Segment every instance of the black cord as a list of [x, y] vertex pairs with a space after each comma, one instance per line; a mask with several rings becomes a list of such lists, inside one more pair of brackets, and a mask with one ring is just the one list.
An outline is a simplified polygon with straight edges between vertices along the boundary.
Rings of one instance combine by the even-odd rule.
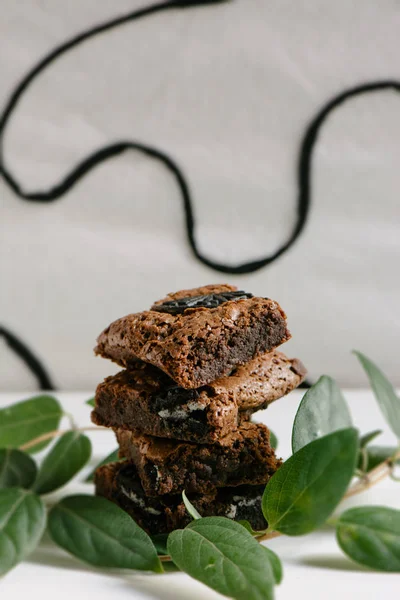
[[368, 92], [389, 89], [400, 91], [400, 83], [396, 81], [371, 82], [346, 90], [328, 102], [320, 111], [307, 128], [300, 149], [298, 167], [298, 189], [296, 219], [292, 232], [284, 243], [273, 253], [261, 259], [234, 265], [230, 265], [209, 259], [200, 252], [195, 235], [195, 221], [191, 196], [188, 183], [181, 169], [173, 159], [165, 152], [148, 145], [134, 141], [120, 141], [107, 146], [91, 154], [80, 163], [59, 183], [47, 191], [24, 192], [15, 177], [5, 165], [3, 154], [3, 136], [7, 124], [22, 95], [34, 78], [61, 55], [88, 39], [125, 23], [162, 11], [173, 9], [221, 3], [227, 0], [176, 0], [152, 5], [121, 16], [82, 32], [53, 50], [31, 69], [14, 90], [0, 118], [0, 172], [9, 186], [18, 197], [27, 201], [44, 202], [52, 202], [63, 196], [83, 177], [91, 170], [103, 162], [128, 150], [139, 151], [161, 162], [174, 176], [181, 193], [185, 215], [186, 232], [189, 244], [195, 256], [204, 264], [217, 271], [230, 274], [244, 274], [254, 272], [268, 265], [288, 251], [303, 231], [309, 214], [311, 190], [311, 169], [312, 153], [321, 127], [331, 111], [350, 98]]
[[[193, 240], [194, 221], [190, 195], [188, 185], [182, 172], [175, 162], [165, 153], [150, 146], [132, 141], [121, 141], [105, 147], [93, 153], [76, 166], [60, 183], [47, 191], [31, 192], [25, 192], [10, 170], [6, 167], [3, 152], [3, 141], [5, 129], [21, 97], [35, 78], [59, 57], [86, 40], [113, 28], [149, 15], [166, 10], [190, 8], [196, 6], [226, 2], [228, 0], [174, 0], [174, 1], [158, 3], [126, 14], [96, 26], [75, 36], [57, 47], [48, 54], [31, 69], [14, 89], [0, 116], [0, 172], [6, 183], [18, 197], [26, 201], [43, 202], [51, 202], [59, 198], [69, 191], [85, 174], [102, 162], [112, 157], [131, 149], [139, 151], [162, 162], [174, 176], [182, 194], [189, 240]], [[4, 327], [0, 327], [0, 335], [4, 337], [8, 345], [24, 362], [28, 368], [37, 378], [40, 389], [47, 390], [55, 389], [49, 375], [40, 361], [24, 343], [14, 334]]]
[[54, 390], [55, 388], [50, 377], [45, 368], [37, 357], [33, 353], [26, 344], [21, 341], [15, 334], [3, 327], [0, 327], [0, 336], [4, 337], [7, 344], [14, 353], [21, 358], [28, 368], [36, 378], [40, 389], [45, 390]]
[[[180, 167], [166, 152], [136, 141], [120, 141], [109, 145], [91, 154], [81, 162], [59, 183], [47, 191], [25, 192], [12, 173], [6, 166], [3, 155], [3, 139], [6, 126], [22, 95], [34, 79], [48, 66], [64, 53], [93, 37], [118, 26], [162, 11], [222, 3], [228, 0], [176, 0], [154, 4], [118, 17], [89, 29], [75, 36], [54, 49], [33, 67], [16, 87], [0, 117], [0, 174], [18, 197], [26, 201], [43, 202], [52, 202], [63, 196], [83, 177], [91, 170], [106, 160], [129, 150], [135, 150], [159, 161], [173, 174], [182, 196], [188, 242], [194, 254], [200, 262], [217, 271], [230, 274], [242, 274], [254, 272], [272, 263], [289, 250], [304, 230], [310, 210], [312, 154], [322, 125], [333, 110], [349, 99], [364, 93], [390, 89], [400, 92], [400, 82], [393, 80], [380, 81], [363, 84], [340, 93], [326, 104], [307, 127], [300, 149], [297, 175], [298, 187], [296, 219], [292, 232], [284, 243], [273, 253], [258, 260], [232, 265], [218, 262], [206, 257], [200, 252], [195, 235], [195, 221], [189, 185]], [[33, 370], [32, 354], [20, 341], [16, 346], [14, 337], [14, 349]], [[40, 369], [36, 374], [39, 380], [43, 373], [43, 368], [40, 364]], [[45, 383], [49, 384], [49, 379], [45, 377]]]

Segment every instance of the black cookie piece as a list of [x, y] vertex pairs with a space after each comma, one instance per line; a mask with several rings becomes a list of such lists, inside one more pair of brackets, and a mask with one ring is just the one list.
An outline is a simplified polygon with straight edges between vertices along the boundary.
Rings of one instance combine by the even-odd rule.
[[186, 310], [190, 308], [215, 308], [229, 301], [236, 301], [253, 297], [252, 293], [247, 293], [243, 291], [233, 291], [216, 294], [201, 295], [183, 298], [176, 300], [167, 301], [161, 304], [157, 304], [152, 306], [151, 310], [172, 314], [174, 315], [183, 313]]

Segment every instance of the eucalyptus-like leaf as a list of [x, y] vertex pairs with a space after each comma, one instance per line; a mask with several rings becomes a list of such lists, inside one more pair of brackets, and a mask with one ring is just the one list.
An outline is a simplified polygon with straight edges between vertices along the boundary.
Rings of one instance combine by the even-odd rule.
[[119, 507], [102, 497], [82, 495], [77, 495], [64, 498], [60, 503], [53, 507], [49, 515], [49, 532], [54, 542], [73, 555], [86, 562], [97, 567], [148, 570], [156, 572], [163, 571], [157, 552], [149, 536]]
[[167, 548], [167, 544], [168, 534], [166, 533], [159, 533], [161, 534], [156, 534], [151, 536], [151, 539], [159, 555], [167, 555], [168, 553]]
[[46, 511], [42, 500], [32, 492], [18, 488], [0, 489], [0, 576], [6, 573], [29, 555], [35, 548], [39, 542], [46, 526]]
[[119, 449], [117, 448], [103, 459], [100, 463], [98, 463], [91, 473], [88, 476], [85, 480], [85, 482], [90, 483], [94, 482], [94, 478], [96, 470], [102, 466], [103, 466], [112, 462], [121, 461], [126, 459], [120, 459], [119, 456]]
[[86, 401], [85, 400], [85, 404], [86, 404], [92, 407], [95, 407], [95, 399], [93, 398], [91, 398]]
[[197, 510], [192, 504], [187, 497], [185, 491], [183, 491], [182, 494], [182, 498], [186, 509], [190, 516], [195, 520], [200, 519], [202, 518], [200, 514]]
[[[398, 448], [391, 446], [371, 446], [366, 447], [367, 458], [366, 471], [369, 472], [377, 466], [389, 458], [394, 456], [398, 450]], [[396, 464], [400, 464], [400, 458], [395, 461]]]
[[277, 554], [270, 549], [270, 548], [266, 546], [261, 546], [267, 554], [273, 573], [276, 585], [278, 585], [282, 582], [283, 576], [283, 569], [281, 561]]
[[[57, 430], [63, 413], [61, 406], [55, 398], [45, 395], [41, 395], [9, 406], [0, 410], [0, 447], [7, 448], [18, 448], [28, 442], [46, 433]], [[46, 440], [28, 449], [27, 452], [32, 453], [38, 452], [47, 446], [51, 440]]]
[[237, 522], [245, 528], [252, 536], [257, 537], [262, 535], [266, 533], [267, 529], [257, 531], [253, 529], [250, 523], [246, 520], [238, 520], [240, 521], [235, 521]]
[[206, 517], [192, 522], [184, 530], [175, 530], [169, 535], [167, 545], [168, 552], [176, 565], [183, 571], [220, 593], [237, 600], [271, 600], [273, 596], [273, 588], [275, 581], [275, 577], [268, 553], [242, 526], [229, 519], [221, 517]]
[[45, 494], [53, 491], [63, 486], [74, 477], [89, 460], [91, 453], [91, 443], [88, 437], [77, 431], [69, 431], [62, 436], [47, 455], [40, 468], [34, 487], [35, 491], [40, 494]]
[[313, 441], [290, 457], [270, 479], [265, 489], [262, 502], [263, 512], [270, 528], [288, 535], [300, 535], [305, 534], [321, 526], [334, 510], [342, 498], [352, 478], [358, 456], [358, 437], [357, 432], [354, 428], [343, 429]]
[[18, 450], [9, 448], [7, 449], [0, 449], [0, 489], [13, 487], [30, 488], [36, 479], [37, 472], [37, 468], [35, 463], [30, 456]]
[[366, 447], [377, 437], [383, 433], [382, 430], [378, 429], [379, 430], [374, 430], [360, 437], [360, 449], [364, 449]]
[[338, 521], [336, 530], [338, 543], [343, 551], [356, 562], [377, 570], [393, 572], [400, 572], [400, 511], [386, 507], [374, 506], [365, 506], [349, 509], [341, 515]]
[[332, 378], [324, 375], [311, 387], [306, 392], [300, 404], [294, 421], [292, 435], [292, 451], [296, 452], [313, 440], [338, 430], [344, 429], [352, 426], [352, 419], [346, 402], [342, 394], [340, 389]]
[[367, 357], [360, 352], [354, 350], [354, 353], [358, 358], [367, 374], [373, 391], [383, 414], [388, 424], [400, 441], [400, 399], [396, 394], [394, 389], [391, 383], [377, 365], [375, 364]]
[[276, 435], [273, 431], [269, 430], [270, 434], [270, 444], [273, 449], [276, 450], [278, 446], [278, 439]]

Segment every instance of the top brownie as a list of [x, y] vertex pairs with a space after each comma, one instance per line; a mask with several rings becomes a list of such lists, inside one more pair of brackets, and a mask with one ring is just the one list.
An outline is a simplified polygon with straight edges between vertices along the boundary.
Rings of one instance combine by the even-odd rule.
[[203, 287], [172, 293], [152, 306], [150, 310], [126, 316], [115, 321], [99, 335], [95, 350], [96, 354], [109, 359], [128, 369], [139, 360], [149, 363], [161, 369], [180, 386], [187, 389], [201, 387], [229, 373], [237, 366], [275, 348], [291, 337], [286, 325], [286, 316], [277, 302], [266, 298], [254, 297], [229, 285], [210, 285]]

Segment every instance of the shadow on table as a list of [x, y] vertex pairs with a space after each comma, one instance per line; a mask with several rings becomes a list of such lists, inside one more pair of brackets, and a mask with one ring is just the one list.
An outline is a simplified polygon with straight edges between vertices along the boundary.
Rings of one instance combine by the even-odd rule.
[[[187, 600], [187, 587], [182, 585], [182, 581], [169, 579], [167, 588], [165, 577], [180, 571], [171, 563], [164, 563], [165, 575], [159, 575], [149, 572], [137, 571], [98, 569], [82, 562], [58, 548], [46, 534], [38, 547], [25, 561], [29, 563], [63, 569], [84, 572], [101, 576], [106, 576], [115, 578], [116, 591], [121, 586], [136, 590], [152, 600]], [[190, 600], [204, 600], [204, 592], [190, 589]], [[214, 593], [209, 589], [210, 594]], [[216, 598], [220, 597], [215, 593]]]
[[353, 562], [345, 557], [327, 554], [319, 554], [305, 557], [297, 561], [302, 565], [317, 568], [322, 568], [334, 570], [356, 572], [367, 572], [369, 569]]
[[140, 592], [147, 596], [152, 600], [189, 600], [203, 600], [206, 598], [209, 600], [216, 600], [224, 598], [216, 592], [197, 583], [192, 580], [190, 584], [189, 583], [182, 585], [182, 578], [176, 579], [169, 579], [167, 584], [164, 577], [159, 577], [155, 576], [141, 579], [131, 577], [130, 581], [120, 581], [118, 586], [124, 586], [125, 591], [128, 585], [132, 590]]

